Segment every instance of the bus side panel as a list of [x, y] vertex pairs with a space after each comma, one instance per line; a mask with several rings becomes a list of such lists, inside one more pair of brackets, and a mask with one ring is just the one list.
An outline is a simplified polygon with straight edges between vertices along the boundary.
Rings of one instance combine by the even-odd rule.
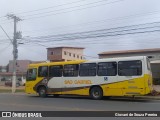
[[145, 81], [145, 94], [148, 94], [152, 92], [153, 90], [152, 83], [153, 85], [152, 81], [153, 83], [152, 76], [151, 74], [146, 74], [144, 75]]
[[111, 83], [113, 84], [103, 85], [102, 84], [103, 91], [103, 95], [106, 96], [122, 96], [123, 94], [122, 89], [117, 87], [119, 83]]
[[67, 91], [63, 91], [62, 94], [66, 94], [77, 95], [89, 95], [89, 88], [85, 88], [84, 86], [84, 88], [73, 90]]
[[123, 94], [126, 95], [145, 95], [146, 93], [145, 94], [146, 89], [145, 91], [145, 84], [144, 86], [145, 81], [144, 83], [145, 77], [141, 77], [137, 78], [133, 78], [127, 81], [126, 80], [122, 86], [123, 86]]
[[33, 86], [35, 86], [35, 81], [27, 81], [25, 85], [25, 93], [30, 94], [36, 94], [36, 91], [34, 91]]
[[141, 78], [134, 78], [126, 80], [122, 80], [118, 82], [106, 85], [103, 85], [102, 87], [104, 92], [104, 96], [118, 96], [133, 95], [144, 95], [145, 93], [144, 81], [144, 77], [139, 77]]

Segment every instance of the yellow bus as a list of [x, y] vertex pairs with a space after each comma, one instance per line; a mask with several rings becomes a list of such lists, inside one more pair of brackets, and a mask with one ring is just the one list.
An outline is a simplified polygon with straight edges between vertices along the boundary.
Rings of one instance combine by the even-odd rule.
[[48, 95], [54, 95], [56, 98], [60, 95], [82, 95], [89, 96], [94, 99], [100, 99], [104, 96], [127, 96], [146, 95], [152, 92], [152, 77], [150, 65], [148, 58], [145, 56], [138, 56], [134, 57], [130, 57], [112, 58], [92, 60], [79, 60], [75, 61], [57, 62], [50, 62], [34, 64], [30, 64], [28, 69], [25, 88], [25, 92], [28, 94], [36, 94], [38, 93], [40, 97], [45, 97]]

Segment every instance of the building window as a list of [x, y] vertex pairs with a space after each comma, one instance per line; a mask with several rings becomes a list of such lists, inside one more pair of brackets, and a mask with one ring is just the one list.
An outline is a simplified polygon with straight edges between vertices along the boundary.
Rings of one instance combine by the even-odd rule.
[[64, 55], [67, 55], [67, 53], [68, 52], [64, 51]]
[[75, 54], [73, 54], [73, 57], [75, 57]]
[[82, 76], [96, 76], [96, 63], [83, 63], [85, 64], [80, 64], [80, 68], [79, 75]]
[[117, 63], [115, 62], [101, 62], [103, 63], [98, 63], [98, 71], [97, 72], [98, 76], [116, 76], [117, 74]]
[[77, 55], [77, 58], [79, 58], [79, 55]]
[[69, 53], [69, 56], [71, 56], [71, 53]]
[[154, 56], [148, 56], [148, 58], [154, 58]]
[[140, 60], [136, 60], [134, 61], [119, 61], [118, 64], [118, 72], [119, 76], [138, 76], [142, 75], [142, 62]]
[[82, 59], [83, 59], [82, 55], [81, 58]]
[[52, 51], [51, 54], [52, 55], [55, 53]]
[[78, 73], [79, 65], [75, 64], [76, 65], [64, 65], [63, 76], [66, 77], [71, 77], [78, 76]]

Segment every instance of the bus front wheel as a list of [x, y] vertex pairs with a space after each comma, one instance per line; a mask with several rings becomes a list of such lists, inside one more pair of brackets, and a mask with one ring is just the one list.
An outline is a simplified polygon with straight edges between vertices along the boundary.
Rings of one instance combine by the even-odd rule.
[[103, 95], [103, 92], [101, 88], [96, 86], [92, 88], [91, 87], [90, 93], [90, 97], [95, 100], [99, 100], [102, 99]]
[[46, 88], [44, 87], [40, 87], [38, 91], [39, 96], [44, 98], [45, 97], [47, 96], [46, 92]]

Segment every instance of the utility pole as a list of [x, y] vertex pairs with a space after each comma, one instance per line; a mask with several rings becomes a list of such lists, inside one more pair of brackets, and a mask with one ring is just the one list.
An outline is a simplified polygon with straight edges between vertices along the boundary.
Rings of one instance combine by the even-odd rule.
[[12, 93], [15, 93], [16, 89], [16, 64], [18, 56], [17, 41], [18, 37], [21, 36], [19, 31], [18, 33], [16, 29], [17, 25], [16, 27], [18, 21], [20, 21], [22, 20], [13, 14], [9, 14], [9, 15], [6, 16], [10, 19], [13, 19], [14, 21], [14, 34], [12, 43], [13, 45], [13, 70], [12, 85]]

